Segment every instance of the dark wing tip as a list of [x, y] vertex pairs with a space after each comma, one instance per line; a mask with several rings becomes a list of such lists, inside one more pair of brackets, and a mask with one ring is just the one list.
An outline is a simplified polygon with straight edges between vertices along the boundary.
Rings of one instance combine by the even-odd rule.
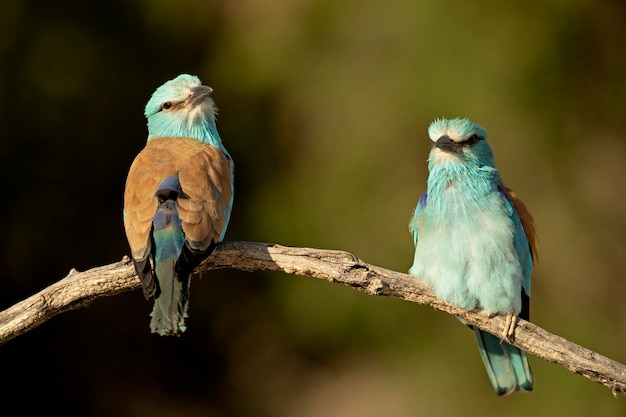
[[141, 261], [133, 260], [136, 272], [139, 277], [142, 286], [143, 292], [144, 297], [148, 300], [158, 295], [159, 290], [158, 286], [158, 282], [155, 280], [150, 261], [150, 257], [146, 257], [145, 259]]
[[189, 276], [197, 266], [214, 251], [217, 245], [216, 241], [211, 241], [211, 242], [206, 250], [200, 250], [192, 249], [186, 241], [183, 247], [182, 251], [176, 263], [175, 268], [177, 275], [182, 276]]

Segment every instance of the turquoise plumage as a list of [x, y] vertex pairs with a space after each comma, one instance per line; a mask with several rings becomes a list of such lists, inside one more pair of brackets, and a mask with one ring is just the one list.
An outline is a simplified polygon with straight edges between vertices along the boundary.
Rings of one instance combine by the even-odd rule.
[[215, 124], [216, 109], [210, 95], [212, 89], [201, 84], [199, 77], [183, 74], [158, 87], [146, 105], [145, 112], [148, 122], [148, 142], [133, 162], [127, 178], [124, 199], [124, 225], [137, 273], [141, 281], [145, 298], [155, 298], [150, 325], [152, 332], [162, 335], [178, 335], [186, 329], [185, 321], [189, 300], [189, 278], [195, 267], [210, 254], [224, 237], [229, 220], [233, 202], [233, 161], [223, 145]]
[[152, 328], [156, 332], [166, 333], [185, 330], [184, 320], [187, 316], [188, 282], [176, 278], [175, 269], [176, 262], [181, 255], [184, 244], [184, 235], [182, 231], [182, 225], [173, 200], [167, 200], [159, 205], [153, 221], [152, 237], [154, 242], [154, 274], [158, 278], [160, 293], [155, 299], [152, 315], [153, 319]]
[[[482, 127], [466, 119], [437, 119], [428, 127], [429, 135], [434, 144], [429, 156], [427, 190], [420, 198], [409, 226], [414, 238], [415, 248], [414, 264], [408, 272], [432, 287], [436, 296], [465, 310], [481, 308], [490, 313], [529, 318], [530, 279], [535, 252], [535, 231], [532, 217], [524, 205], [510, 189], [506, 188], [495, 165], [493, 153], [487, 141], [487, 134]], [[528, 391], [533, 390], [533, 376], [524, 352], [488, 333], [474, 328], [483, 361], [492, 384], [498, 395], [503, 395], [519, 390]]]

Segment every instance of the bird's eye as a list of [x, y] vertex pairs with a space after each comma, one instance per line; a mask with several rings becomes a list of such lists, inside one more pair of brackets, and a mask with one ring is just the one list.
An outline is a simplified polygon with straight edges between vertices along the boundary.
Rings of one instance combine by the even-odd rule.
[[480, 137], [476, 134], [473, 135], [465, 141], [465, 144], [470, 145], [472, 145], [476, 143], [480, 140]]
[[164, 102], [162, 106], [162, 110], [168, 110], [172, 107], [172, 103], [170, 102]]

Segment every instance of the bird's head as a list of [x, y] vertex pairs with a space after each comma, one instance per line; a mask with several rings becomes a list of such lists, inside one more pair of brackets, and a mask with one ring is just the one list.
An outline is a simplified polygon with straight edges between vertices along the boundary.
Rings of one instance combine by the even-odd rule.
[[193, 137], [205, 142], [210, 142], [211, 130], [217, 134], [215, 127], [215, 115], [217, 110], [210, 96], [212, 91], [211, 87], [203, 85], [198, 77], [186, 74], [182, 74], [158, 87], [152, 95], [145, 108], [145, 113], [148, 123], [148, 139], [159, 137]]
[[428, 131], [430, 139], [434, 142], [429, 158], [430, 165], [465, 165], [479, 167], [487, 166], [494, 167], [494, 158], [493, 153], [486, 139], [487, 135], [486, 131], [480, 126], [465, 118], [445, 119], [441, 118], [433, 121], [430, 125]]

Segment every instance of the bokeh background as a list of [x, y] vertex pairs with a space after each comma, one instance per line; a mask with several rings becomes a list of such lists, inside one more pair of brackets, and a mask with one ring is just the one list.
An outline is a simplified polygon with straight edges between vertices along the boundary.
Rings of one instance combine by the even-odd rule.
[[[626, 4], [621, 1], [470, 2], [454, 0], [396, 0], [369, 2], [350, 0], [88, 1], [3, 0], [0, 4], [0, 120], [1, 208], [0, 309], [7, 307], [64, 277], [71, 268], [82, 270], [116, 261], [128, 252], [121, 221], [122, 194], [128, 167], [145, 142], [144, 106], [155, 87], [183, 72], [194, 73], [213, 88], [219, 111], [218, 128], [236, 164], [236, 199], [227, 240], [250, 240], [351, 251], [366, 262], [403, 272], [412, 264], [412, 241], [406, 226], [427, 178], [428, 123], [436, 117], [467, 116], [487, 128], [501, 173], [534, 212], [540, 237], [540, 261], [534, 272], [531, 317], [538, 325], [619, 361], [626, 362]], [[451, 317], [430, 308], [396, 300], [371, 297], [339, 285], [278, 273], [246, 273], [223, 269], [193, 280], [188, 333], [176, 340], [148, 334], [150, 304], [136, 291], [94, 302], [90, 307], [64, 314], [0, 348], [1, 415], [13, 408], [23, 415], [60, 414], [67, 416], [360, 416], [626, 416], [626, 398], [615, 399], [606, 388], [531, 356], [537, 390], [500, 399], [492, 392], [471, 332]]]

